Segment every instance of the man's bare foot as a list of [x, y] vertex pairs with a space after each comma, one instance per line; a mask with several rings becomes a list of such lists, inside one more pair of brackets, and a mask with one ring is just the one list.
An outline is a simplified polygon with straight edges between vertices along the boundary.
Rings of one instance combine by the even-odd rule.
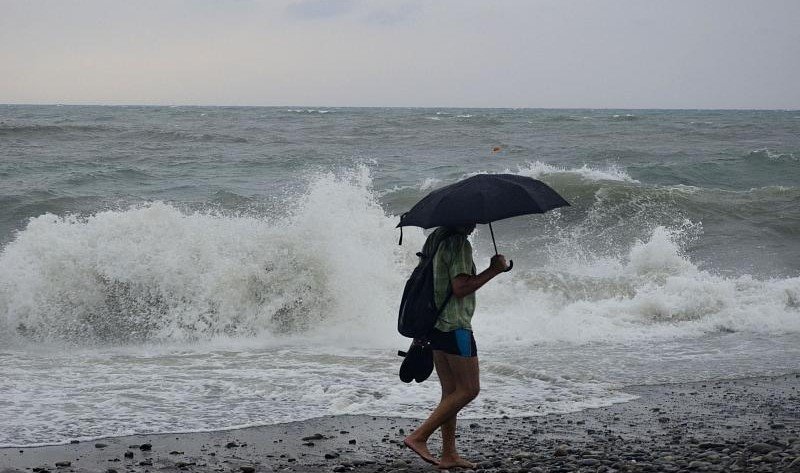
[[447, 469], [459, 468], [474, 469], [477, 465], [459, 457], [454, 458], [442, 458], [438, 464], [437, 467], [442, 470]]
[[423, 460], [434, 465], [439, 465], [439, 461], [431, 454], [427, 447], [427, 443], [413, 439], [409, 436], [404, 439], [403, 442], [407, 447], [413, 451]]

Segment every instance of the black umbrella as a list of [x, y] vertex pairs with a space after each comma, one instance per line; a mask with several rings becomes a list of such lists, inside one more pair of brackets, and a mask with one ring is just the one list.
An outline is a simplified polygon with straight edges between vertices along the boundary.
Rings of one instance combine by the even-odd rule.
[[[466, 226], [476, 224], [488, 224], [496, 253], [498, 254], [491, 222], [515, 216], [543, 212], [570, 204], [543, 182], [532, 178], [509, 174], [479, 174], [433, 191], [421, 200], [409, 211], [401, 215], [400, 223], [396, 226], [401, 228], [400, 244], [402, 241], [402, 226], [418, 226], [426, 229], [438, 226]], [[510, 260], [509, 271], [514, 264]]]

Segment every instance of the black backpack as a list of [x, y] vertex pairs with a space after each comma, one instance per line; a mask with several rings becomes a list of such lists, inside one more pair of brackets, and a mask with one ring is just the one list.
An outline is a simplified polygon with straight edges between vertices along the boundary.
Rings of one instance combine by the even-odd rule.
[[[434, 288], [433, 261], [441, 243], [453, 234], [442, 229], [436, 231], [429, 236], [424, 247], [423, 251], [427, 248], [430, 255], [425, 255], [422, 251], [416, 254], [421, 259], [407, 281], [405, 286], [400, 305], [398, 321], [398, 332], [404, 336], [415, 339], [426, 338], [436, 323], [440, 314], [449, 301], [452, 295], [452, 287], [449, 287], [445, 300], [440, 308], [436, 308]], [[430, 239], [435, 239], [431, 243]]]

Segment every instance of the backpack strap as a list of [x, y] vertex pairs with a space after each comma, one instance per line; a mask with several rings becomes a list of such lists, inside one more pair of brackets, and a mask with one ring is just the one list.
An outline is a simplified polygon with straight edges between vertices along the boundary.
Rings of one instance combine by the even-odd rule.
[[[452, 297], [452, 282], [449, 282], [447, 291], [445, 299], [441, 307], [437, 309], [437, 318], [443, 311]], [[437, 243], [431, 258], [435, 258], [441, 244], [446, 240], [451, 237], [457, 233], [444, 232], [444, 234]]]
[[446, 307], [452, 296], [452, 283], [448, 286], [448, 290], [444, 301], [441, 307], [437, 309], [437, 318], [443, 311], [445, 307]]

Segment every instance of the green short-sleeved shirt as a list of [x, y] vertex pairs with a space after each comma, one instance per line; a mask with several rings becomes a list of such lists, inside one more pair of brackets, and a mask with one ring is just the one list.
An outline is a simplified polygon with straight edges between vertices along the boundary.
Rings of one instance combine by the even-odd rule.
[[[472, 249], [466, 235], [456, 234], [445, 239], [440, 245], [433, 262], [435, 302], [440, 308], [445, 299], [452, 280], [460, 274], [475, 275], [475, 267], [472, 257]], [[452, 296], [440, 315], [435, 328], [446, 333], [458, 329], [466, 329], [471, 330], [471, 321], [475, 308], [475, 294], [473, 293], [462, 298]], [[441, 228], [435, 232], [443, 232]]]

